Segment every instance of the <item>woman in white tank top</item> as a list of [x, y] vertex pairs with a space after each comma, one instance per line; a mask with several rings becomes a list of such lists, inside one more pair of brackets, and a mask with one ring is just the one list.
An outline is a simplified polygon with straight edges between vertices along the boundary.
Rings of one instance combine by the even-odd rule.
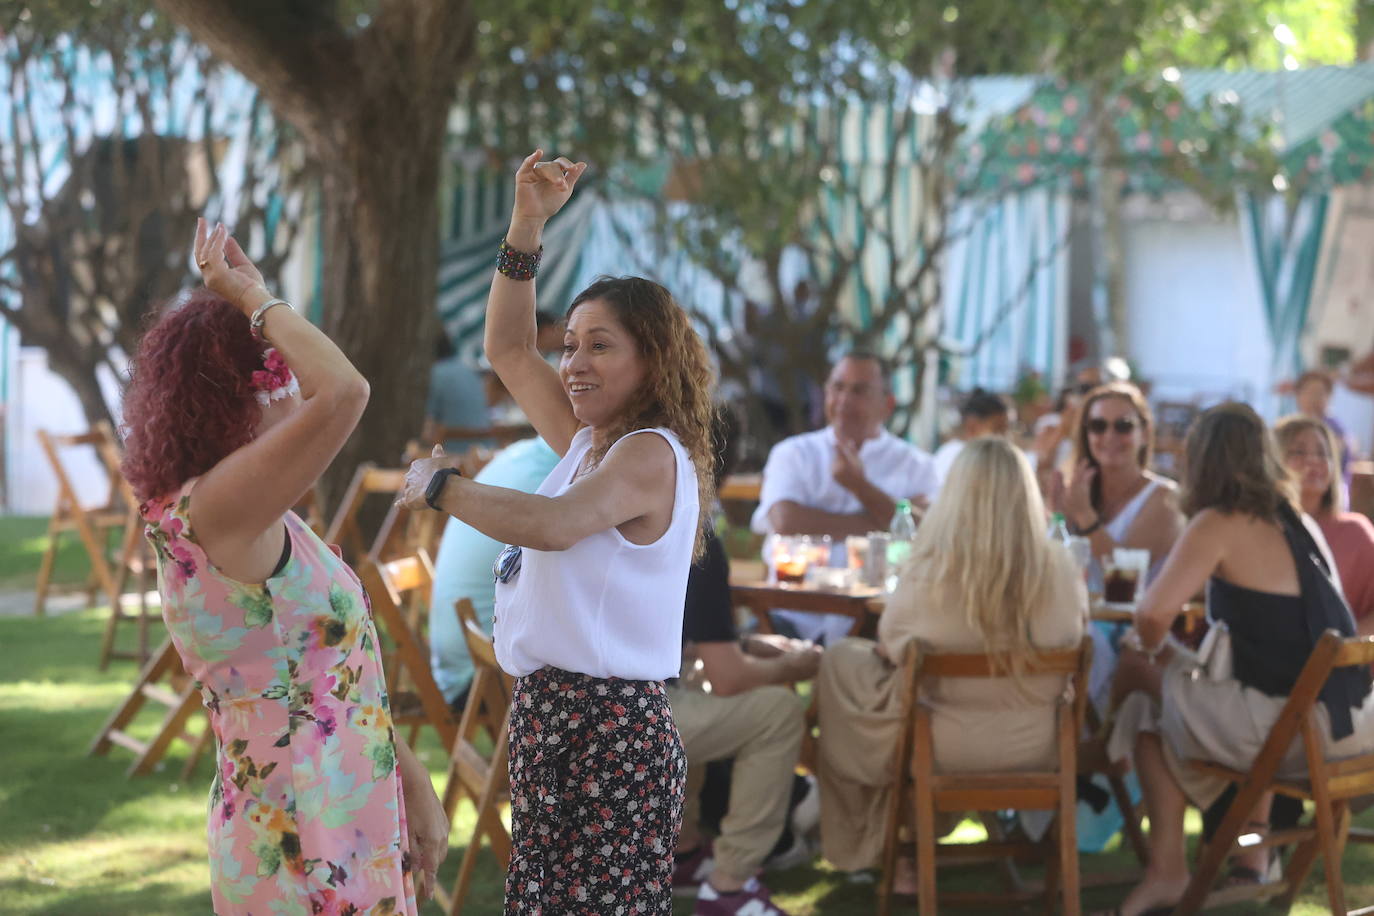
[[1139, 390], [1133, 385], [1118, 382], [1099, 386], [1088, 393], [1080, 411], [1078, 427], [1074, 433], [1076, 449], [1074, 474], [1064, 492], [1062, 510], [1073, 531], [1090, 539], [1093, 558], [1109, 556], [1117, 546], [1150, 550], [1152, 571], [1158, 569], [1184, 527], [1184, 518], [1178, 506], [1177, 486], [1173, 482], [1148, 470], [1153, 444], [1152, 411]]
[[562, 158], [542, 164], [538, 149], [518, 168], [512, 224], [500, 249], [487, 309], [485, 352], [495, 371], [544, 440], [563, 458], [534, 495], [480, 484], [460, 477], [441, 449], [411, 467], [401, 502], [409, 508], [442, 510], [508, 545], [498, 561], [494, 638], [501, 667], [516, 678], [509, 734], [513, 838], [505, 912], [670, 914], [673, 859], [685, 788], [686, 762], [662, 682], [678, 673], [687, 571], [701, 544], [702, 508], [712, 505], [710, 429], [713, 376], [705, 348], [684, 312], [661, 285], [639, 278], [601, 278], [577, 296], [567, 311], [564, 354], [557, 370], [545, 363], [535, 346], [535, 288], [544, 223], [566, 203], [587, 165]]

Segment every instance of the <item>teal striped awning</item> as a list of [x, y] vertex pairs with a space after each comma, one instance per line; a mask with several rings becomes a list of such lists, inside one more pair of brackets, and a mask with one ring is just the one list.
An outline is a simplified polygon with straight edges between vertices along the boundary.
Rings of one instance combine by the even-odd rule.
[[[440, 320], [460, 354], [474, 364], [480, 364], [486, 303], [494, 268], [497, 249], [509, 225], [514, 200], [513, 167], [507, 174], [484, 168], [457, 172], [446, 199], [445, 237], [441, 244], [437, 299]], [[588, 225], [598, 199], [593, 186], [586, 186], [549, 222], [544, 234], [544, 254], [537, 286], [538, 307], [560, 317], [576, 291], [582, 274]]]

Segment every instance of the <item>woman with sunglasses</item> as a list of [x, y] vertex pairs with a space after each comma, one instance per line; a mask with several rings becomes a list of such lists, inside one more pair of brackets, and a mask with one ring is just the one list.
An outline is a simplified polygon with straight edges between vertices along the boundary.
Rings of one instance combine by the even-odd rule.
[[1346, 599], [1363, 635], [1374, 635], [1374, 526], [1368, 517], [1360, 513], [1342, 511], [1341, 477], [1336, 435], [1322, 420], [1304, 413], [1280, 420], [1274, 431], [1284, 463], [1296, 482], [1303, 511], [1317, 522], [1331, 550]]
[[1148, 470], [1153, 444], [1152, 411], [1138, 388], [1127, 383], [1115, 382], [1099, 386], [1088, 393], [1080, 410], [1076, 438], [1075, 471], [1062, 496], [1062, 510], [1074, 532], [1089, 539], [1094, 559], [1111, 555], [1116, 546], [1150, 550], [1152, 574], [1157, 571], [1184, 527], [1184, 518], [1179, 509], [1176, 484]]
[[601, 278], [575, 297], [567, 311], [563, 356], [558, 370], [546, 363], [536, 348], [535, 283], [544, 225], [567, 202], [587, 165], [562, 159], [541, 164], [538, 149], [517, 170], [513, 220], [499, 251], [486, 314], [485, 351], [492, 367], [560, 461], [534, 495], [482, 484], [460, 477], [441, 451], [411, 466], [400, 502], [412, 509], [436, 508], [509, 545], [497, 562], [494, 640], [500, 665], [515, 678], [509, 735], [513, 849], [506, 882], [506, 913], [671, 914], [673, 859], [685, 791], [686, 762], [663, 682], [679, 673], [684, 605], [689, 566], [703, 545], [702, 508], [712, 505], [712, 372], [704, 346], [681, 308], [661, 285], [637, 277]]

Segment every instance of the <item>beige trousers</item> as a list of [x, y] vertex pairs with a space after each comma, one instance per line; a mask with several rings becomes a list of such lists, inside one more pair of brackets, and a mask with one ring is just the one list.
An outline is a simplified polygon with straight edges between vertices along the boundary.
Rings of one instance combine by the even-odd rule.
[[698, 817], [698, 796], [707, 763], [733, 757], [730, 802], [713, 850], [717, 867], [735, 878], [746, 879], [754, 875], [779, 838], [786, 822], [795, 768], [804, 731], [803, 702], [790, 688], [768, 685], [729, 697], [714, 696], [689, 687], [669, 686], [667, 691], [676, 725], [688, 757], [688, 784], [684, 823]]

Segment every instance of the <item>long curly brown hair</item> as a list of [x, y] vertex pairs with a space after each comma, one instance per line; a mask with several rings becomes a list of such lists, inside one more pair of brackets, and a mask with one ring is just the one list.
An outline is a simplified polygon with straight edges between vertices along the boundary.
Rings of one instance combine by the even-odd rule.
[[637, 429], [661, 427], [671, 430], [686, 449], [696, 471], [700, 511], [694, 555], [699, 558], [704, 546], [704, 520], [709, 518], [714, 500], [712, 429], [714, 374], [705, 346], [684, 311], [665, 287], [644, 278], [601, 276], [574, 298], [564, 317], [568, 320], [580, 305], [594, 300], [606, 303], [637, 344], [647, 372], [644, 385], [615, 421], [596, 431], [589, 459], [594, 467], [621, 437]]

